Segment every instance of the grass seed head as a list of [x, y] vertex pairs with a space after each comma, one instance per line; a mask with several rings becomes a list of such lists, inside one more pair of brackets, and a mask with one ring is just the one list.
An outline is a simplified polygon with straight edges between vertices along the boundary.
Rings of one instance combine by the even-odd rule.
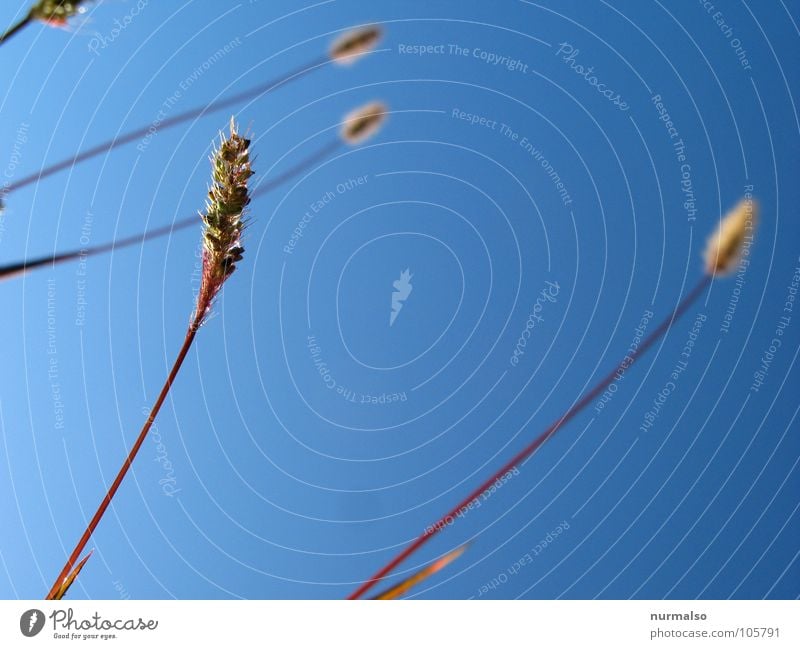
[[382, 33], [380, 27], [373, 25], [369, 25], [352, 30], [347, 32], [335, 40], [330, 49], [329, 55], [332, 60], [337, 63], [347, 65], [353, 64], [360, 58], [371, 51], [381, 39]]
[[741, 200], [720, 222], [716, 231], [709, 237], [704, 256], [706, 273], [713, 276], [720, 276], [728, 274], [735, 270], [741, 258], [743, 248], [745, 241], [752, 238], [758, 221], [759, 207], [757, 202], [752, 197]]
[[342, 139], [349, 144], [354, 145], [359, 144], [363, 142], [376, 134], [382, 126], [385, 121], [388, 114], [388, 109], [386, 105], [376, 101], [354, 110], [345, 117], [341, 132]]
[[72, 17], [77, 14], [85, 12], [85, 8], [83, 5], [87, 4], [87, 0], [39, 0], [39, 2], [32, 7], [30, 11], [31, 18], [56, 26], [62, 26]]
[[203, 237], [203, 270], [200, 291], [198, 297], [196, 316], [201, 319], [207, 314], [213, 300], [226, 280], [234, 271], [244, 252], [241, 242], [242, 233], [245, 226], [244, 215], [250, 200], [248, 181], [253, 174], [249, 150], [250, 140], [240, 135], [232, 118], [229, 136], [222, 134], [220, 144], [210, 158], [212, 166], [212, 183], [208, 193], [205, 212], [200, 215], [204, 224]]

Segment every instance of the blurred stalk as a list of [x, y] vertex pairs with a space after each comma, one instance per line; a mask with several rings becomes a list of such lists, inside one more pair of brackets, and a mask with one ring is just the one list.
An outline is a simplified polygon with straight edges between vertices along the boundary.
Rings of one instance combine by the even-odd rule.
[[0, 45], [1, 45], [10, 40], [15, 35], [21, 31], [33, 21], [33, 17], [31, 13], [29, 13], [18, 22], [6, 30], [0, 37]]
[[347, 597], [350, 599], [359, 599], [390, 572], [419, 549], [436, 534], [454, 522], [462, 512], [494, 485], [496, 481], [517, 467], [553, 436], [569, 421], [579, 413], [606, 389], [620, 370], [626, 370], [656, 342], [683, 313], [690, 308], [711, 282], [713, 275], [706, 274], [676, 307], [642, 343], [638, 349], [621, 362], [587, 392], [556, 421], [548, 427], [527, 446], [520, 451], [472, 492], [450, 511], [429, 527], [409, 545]]

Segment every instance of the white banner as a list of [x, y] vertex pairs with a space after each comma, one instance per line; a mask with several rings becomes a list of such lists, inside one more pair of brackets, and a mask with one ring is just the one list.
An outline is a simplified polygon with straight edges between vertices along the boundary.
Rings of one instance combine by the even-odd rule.
[[5, 601], [0, 603], [0, 647], [132, 647], [149, 649], [195, 646], [210, 647], [324, 647], [371, 648], [450, 647], [466, 648], [563, 646], [631, 648], [654, 647], [800, 647], [800, 604], [795, 601], [441, 601], [345, 602], [291, 601], [128, 601]]

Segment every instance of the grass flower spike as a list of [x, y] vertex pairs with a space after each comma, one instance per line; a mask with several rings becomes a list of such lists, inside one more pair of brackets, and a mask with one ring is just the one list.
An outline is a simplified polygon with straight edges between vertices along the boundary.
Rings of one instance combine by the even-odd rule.
[[[150, 123], [128, 131], [26, 175], [7, 185], [0, 196], [0, 214], [3, 209], [2, 201], [9, 194], [81, 163], [138, 140], [140, 146], [145, 146], [156, 134], [203, 116], [225, 110], [242, 102], [258, 98], [296, 82], [317, 71], [324, 70], [331, 59], [340, 63], [351, 63], [367, 53], [382, 35], [378, 27], [366, 27], [349, 32], [336, 41], [329, 52], [274, 79], [236, 93], [167, 117], [156, 128]], [[23, 19], [0, 36], [0, 45], [34, 20], [30, 11]], [[56, 7], [58, 3], [50, 2], [41, 2], [34, 8], [42, 20], [48, 20], [48, 7]], [[81, 12], [77, 7], [80, 3], [72, 1], [70, 10]]]
[[341, 136], [344, 141], [351, 145], [357, 145], [376, 134], [378, 130], [382, 127], [388, 113], [388, 109], [385, 104], [376, 101], [370, 103], [351, 112], [345, 117], [341, 132]]
[[[198, 222], [195, 214], [172, 223], [142, 233], [121, 238], [111, 242], [89, 247], [12, 262], [0, 265], [0, 282], [21, 276], [33, 270], [67, 262], [80, 260], [137, 245], [195, 226]], [[328, 158], [342, 147], [350, 143], [344, 138], [353, 138], [349, 128], [343, 128], [339, 137], [321, 146], [298, 163], [288, 169], [266, 179], [249, 197], [252, 198], [269, 193]], [[388, 108], [381, 103], [380, 108], [373, 114], [371, 110], [367, 111], [370, 115], [365, 119], [355, 120], [360, 136], [357, 140], [361, 143], [378, 133], [380, 122], [388, 112]], [[209, 223], [208, 244], [212, 249], [220, 239], [214, 231], [218, 229], [214, 215], [220, 210], [209, 210], [209, 215], [200, 215], [206, 222], [210, 217], [216, 223]], [[348, 115], [344, 121], [352, 120], [355, 115], [366, 110], [362, 108]], [[2, 202], [3, 193], [0, 189], [0, 216], [4, 206]], [[364, 129], [364, 122], [368, 122], [371, 128]], [[212, 194], [221, 196], [221, 192], [212, 190]]]
[[212, 306], [214, 299], [242, 256], [241, 238], [244, 212], [250, 201], [248, 182], [253, 173], [250, 165], [249, 140], [239, 135], [232, 119], [229, 137], [221, 136], [221, 143], [212, 156], [212, 185], [208, 195], [206, 210], [201, 216], [204, 225], [203, 238], [203, 267], [201, 285], [194, 312], [180, 349], [167, 378], [139, 434], [107, 492], [48, 594], [47, 599], [61, 598], [86, 561], [73, 568], [115, 495], [141, 447], [173, 384], [199, 330]]
[[221, 136], [221, 143], [211, 158], [213, 170], [213, 182], [208, 194], [205, 214], [200, 214], [204, 224], [203, 241], [203, 263], [202, 280], [194, 319], [198, 327], [210, 308], [215, 297], [242, 257], [241, 237], [244, 226], [244, 212], [250, 201], [247, 182], [253, 174], [249, 152], [250, 141], [239, 135], [232, 118], [229, 137]]
[[56, 26], [63, 26], [70, 18], [79, 13], [83, 13], [86, 9], [82, 5], [86, 4], [86, 0], [41, 0], [31, 8], [30, 15], [32, 19], [41, 21]]
[[370, 25], [349, 31], [344, 34], [332, 43], [329, 54], [331, 59], [338, 64], [349, 65], [354, 63], [360, 58], [374, 49], [383, 34], [378, 26]]
[[23, 18], [0, 35], [0, 44], [4, 43], [36, 20], [55, 27], [63, 27], [71, 17], [85, 11], [84, 5], [89, 0], [40, 0], [34, 4]]
[[745, 241], [752, 240], [758, 219], [759, 209], [758, 203], [749, 197], [741, 200], [721, 221], [715, 233], [709, 238], [704, 256], [707, 274], [715, 276], [725, 275], [734, 271], [740, 260]]

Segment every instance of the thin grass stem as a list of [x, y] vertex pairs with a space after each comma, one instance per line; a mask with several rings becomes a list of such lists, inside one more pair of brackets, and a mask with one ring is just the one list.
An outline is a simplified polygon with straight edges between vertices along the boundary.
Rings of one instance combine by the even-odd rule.
[[247, 184], [253, 174], [249, 150], [250, 140], [240, 135], [232, 118], [229, 137], [221, 135], [221, 142], [211, 158], [212, 166], [212, 183], [208, 193], [205, 211], [200, 215], [203, 225], [203, 262], [202, 279], [195, 306], [183, 343], [166, 380], [138, 436], [115, 478], [45, 599], [58, 599], [77, 575], [73, 568], [110, 504], [137, 455], [177, 376], [197, 334], [224, 284], [233, 273], [244, 252], [241, 242], [245, 211], [251, 199]]
[[[278, 78], [221, 100], [187, 110], [163, 121], [159, 124], [158, 131], [165, 130], [199, 117], [219, 112], [243, 101], [265, 94], [300, 78], [323, 65], [327, 61], [327, 57], [322, 57], [314, 61]], [[45, 167], [8, 185], [5, 190], [6, 195], [24, 187], [88, 160], [144, 137], [150, 132], [153, 125], [149, 124], [114, 138], [107, 140], [84, 151]]]
[[587, 392], [558, 419], [548, 427], [528, 445], [520, 451], [465, 498], [449, 512], [428, 528], [409, 545], [349, 595], [347, 599], [359, 599], [401, 563], [413, 554], [441, 530], [447, 527], [458, 518], [458, 514], [475, 501], [500, 478], [529, 458], [534, 452], [552, 437], [569, 421], [579, 413], [606, 389], [620, 369], [627, 369], [655, 343], [683, 313], [690, 308], [711, 282], [713, 276], [706, 274], [675, 308], [641, 344], [637, 350], [631, 353]]
[[173, 383], [194, 340], [204, 315], [197, 311], [188, 329], [182, 346], [156, 401], [150, 411], [149, 415], [136, 440], [107, 492], [45, 599], [55, 599], [65, 581], [69, 576], [73, 568], [106, 511], [146, 438], [149, 431], [168, 394]]
[[0, 37], [0, 45], [4, 44], [30, 24], [34, 19], [32, 14], [28, 13], [26, 16], [6, 30]]
[[[43, 267], [80, 260], [154, 240], [198, 224], [197, 215], [192, 215], [169, 225], [92, 247], [71, 250], [66, 252], [0, 265], [0, 281], [11, 279]], [[282, 173], [262, 183], [252, 194], [253, 198], [269, 193], [346, 146], [344, 141], [337, 139], [325, 145]]]

